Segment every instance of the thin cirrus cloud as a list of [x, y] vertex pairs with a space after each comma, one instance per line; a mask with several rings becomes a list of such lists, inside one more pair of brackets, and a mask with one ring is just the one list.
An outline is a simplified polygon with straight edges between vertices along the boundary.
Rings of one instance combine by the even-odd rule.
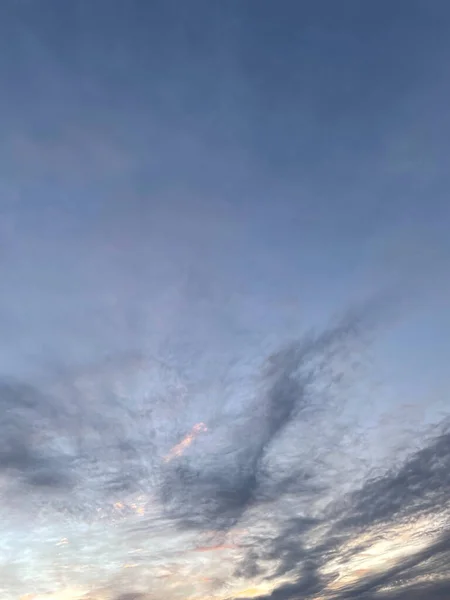
[[8, 141], [8, 150], [12, 163], [20, 166], [22, 174], [29, 178], [38, 176], [58, 178], [67, 183], [75, 184], [81, 180], [108, 179], [122, 175], [132, 170], [132, 160], [108, 137], [90, 130], [83, 130], [78, 127], [67, 127], [66, 131], [60, 131], [54, 139], [39, 140], [28, 135], [16, 135]]

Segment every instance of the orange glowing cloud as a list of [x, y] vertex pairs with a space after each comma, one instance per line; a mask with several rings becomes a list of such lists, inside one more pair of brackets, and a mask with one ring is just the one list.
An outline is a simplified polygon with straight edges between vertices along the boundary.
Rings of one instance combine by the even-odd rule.
[[181, 456], [184, 452], [192, 443], [198, 435], [199, 433], [207, 431], [207, 426], [202, 422], [195, 425], [194, 426], [189, 434], [187, 434], [183, 440], [173, 447], [170, 451], [164, 458], [164, 462], [170, 462], [175, 458]]

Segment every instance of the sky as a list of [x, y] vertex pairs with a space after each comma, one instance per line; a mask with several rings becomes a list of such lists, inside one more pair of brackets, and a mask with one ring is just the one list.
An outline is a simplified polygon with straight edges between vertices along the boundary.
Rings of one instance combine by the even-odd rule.
[[0, 598], [7, 600], [227, 600], [254, 598], [265, 600], [441, 600], [450, 596], [450, 415], [448, 358], [450, 354], [450, 241], [450, 168], [450, 7], [446, 1], [268, 0], [3, 0], [0, 9]]

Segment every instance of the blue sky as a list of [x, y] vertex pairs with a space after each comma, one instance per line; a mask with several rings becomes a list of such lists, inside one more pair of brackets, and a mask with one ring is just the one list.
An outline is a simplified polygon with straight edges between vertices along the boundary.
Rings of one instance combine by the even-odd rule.
[[[87, 593], [115, 600], [154, 589], [164, 597], [225, 598], [272, 595], [276, 598], [342, 598], [364, 584], [368, 599], [402, 593], [395, 569], [408, 569], [410, 596], [421, 586], [421, 562], [409, 567], [402, 556], [357, 576], [336, 563], [362, 535], [378, 539], [382, 526], [367, 509], [364, 528], [349, 531], [347, 510], [361, 511], [362, 498], [370, 497], [369, 475], [376, 474], [380, 495], [402, 488], [402, 511], [389, 513], [385, 543], [397, 544], [393, 530], [414, 510], [400, 471], [442, 451], [434, 435], [446, 432], [450, 319], [448, 204], [450, 8], [441, 0], [355, 1], [105, 1], [8, 0], [0, 5], [0, 324], [0, 368], [5, 409], [0, 488], [8, 505], [9, 532], [0, 557], [0, 573], [7, 573], [6, 598], [47, 593], [77, 598]], [[123, 566], [140, 541], [129, 531], [142, 516], [146, 514], [145, 529], [157, 542], [130, 581]], [[189, 554], [190, 543], [203, 549], [206, 528], [230, 556], [204, 560], [205, 582], [196, 581], [197, 559]], [[133, 481], [120, 492], [100, 483], [108, 472], [123, 477], [125, 468]], [[316, 541], [331, 527], [341, 527], [348, 549]], [[444, 476], [438, 491], [421, 470], [423, 495], [431, 504], [446, 492]], [[307, 470], [323, 485], [303, 495], [297, 486]], [[61, 577], [79, 558], [84, 546], [86, 576]], [[288, 550], [281, 542], [291, 518], [301, 529]], [[191, 444], [165, 466], [164, 456], [184, 438]], [[76, 550], [61, 557], [52, 540], [67, 538]], [[439, 567], [426, 565], [439, 599]], [[95, 545], [110, 535], [119, 550]], [[278, 367], [268, 376], [265, 364], [272, 354]], [[414, 513], [427, 530], [426, 506]], [[223, 542], [227, 536], [238, 539], [242, 529], [249, 538], [244, 542]], [[350, 494], [349, 508], [338, 507], [343, 493]], [[208, 427], [186, 439], [196, 422]], [[160, 572], [171, 560], [179, 566], [168, 574]], [[106, 520], [93, 518], [101, 504]], [[27, 563], [18, 559], [27, 547]], [[21, 521], [27, 513], [26, 538]], [[317, 337], [304, 341], [311, 328]]]

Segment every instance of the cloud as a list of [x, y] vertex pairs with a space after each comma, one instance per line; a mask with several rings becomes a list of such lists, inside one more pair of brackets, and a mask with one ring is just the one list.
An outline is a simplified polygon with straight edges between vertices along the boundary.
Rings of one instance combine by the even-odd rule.
[[450, 493], [450, 433], [444, 433], [437, 437], [431, 445], [420, 450], [413, 456], [398, 470], [385, 477], [369, 481], [359, 492], [355, 493], [352, 499], [352, 512], [340, 525], [364, 525], [368, 522], [373, 524], [399, 518], [406, 518], [411, 513], [421, 513], [445, 505]]
[[[382, 600], [427, 597], [438, 600], [450, 592], [450, 579], [447, 566], [450, 560], [450, 512], [449, 508], [450, 434], [444, 432], [431, 441], [427, 446], [411, 455], [399, 468], [363, 485], [361, 489], [349, 495], [325, 517], [319, 521], [301, 519], [297, 522], [287, 521], [276, 537], [260, 541], [259, 560], [277, 560], [278, 566], [275, 576], [289, 574], [295, 580], [279, 586], [265, 598], [278, 599], [311, 598]], [[255, 568], [257, 561], [247, 561], [243, 566], [248, 575], [258, 572]], [[311, 544], [311, 533], [322, 528], [326, 532], [319, 541]]]
[[49, 429], [58, 427], [59, 415], [56, 407], [49, 398], [30, 385], [17, 382], [6, 382], [0, 383], [0, 471], [16, 473], [27, 485], [50, 488], [66, 488], [70, 486], [70, 460], [62, 453], [54, 452], [45, 442], [45, 437]]
[[73, 185], [82, 182], [91, 181], [110, 180], [130, 173], [133, 167], [133, 163], [129, 155], [123, 151], [120, 144], [111, 136], [85, 127], [81, 124], [77, 127], [62, 126], [53, 136], [42, 138], [28, 134], [15, 133], [2, 148], [11, 157], [13, 168], [20, 170], [24, 177], [50, 178], [55, 181]]
[[[185, 542], [173, 542], [179, 551], [202, 556], [231, 551], [236, 558], [229, 575], [230, 581], [242, 582], [242, 589], [259, 589], [257, 581], [269, 591], [263, 598], [290, 599], [400, 598], [406, 588], [414, 598], [425, 585], [438, 597], [445, 585], [445, 566], [450, 550], [446, 531], [449, 521], [448, 500], [450, 489], [450, 435], [445, 429], [427, 445], [376, 479], [366, 480], [358, 489], [339, 497], [339, 480], [345, 470], [334, 473], [329, 460], [342, 450], [336, 410], [346, 389], [346, 377], [354, 377], [352, 365], [373, 325], [375, 312], [371, 307], [349, 313], [324, 331], [310, 334], [277, 350], [264, 360], [253, 394], [240, 404], [240, 412], [229, 416], [220, 402], [202, 403], [191, 390], [188, 377], [181, 381], [158, 362], [145, 357], [123, 357], [61, 376], [60, 382], [32, 384], [5, 380], [0, 387], [0, 472], [12, 486], [7, 506], [20, 490], [30, 490], [16, 502], [15, 509], [26, 511], [45, 502], [56, 514], [69, 514], [83, 521], [121, 523], [124, 548], [144, 544], [142, 536], [154, 540], [159, 527], [168, 532], [162, 539], [170, 545], [171, 536], [187, 536]], [[237, 525], [249, 532], [237, 541], [229, 538]], [[159, 560], [174, 561], [174, 550], [161, 550]], [[135, 590], [144, 593], [147, 579], [143, 576]], [[136, 558], [136, 573], [142, 573], [146, 563]], [[93, 542], [82, 552], [98, 554]], [[213, 582], [223, 581], [223, 574], [207, 578]], [[128, 364], [136, 384], [129, 386]], [[169, 453], [180, 446], [180, 440], [188, 440], [179, 452]], [[155, 577], [151, 561], [147, 577]], [[234, 586], [226, 592], [232, 599]], [[176, 400], [182, 388], [182, 401]]]
[[[271, 448], [292, 423], [313, 421], [315, 412], [326, 408], [328, 399], [335, 393], [343, 369], [332, 370], [338, 359], [345, 361], [366, 326], [363, 317], [353, 312], [322, 333], [307, 335], [304, 339], [290, 344], [271, 355], [263, 366], [262, 386], [256, 398], [251, 400], [239, 420], [220, 420], [221, 427], [228, 430], [225, 445], [210, 444], [204, 448], [209, 452], [207, 456], [184, 456], [168, 465], [164, 470], [161, 497], [170, 517], [193, 527], [226, 529], [236, 525], [250, 507], [277, 499], [284, 494], [317, 492], [317, 484], [305, 466], [295, 466], [274, 481], [266, 460]], [[210, 428], [213, 441], [215, 432]]]

